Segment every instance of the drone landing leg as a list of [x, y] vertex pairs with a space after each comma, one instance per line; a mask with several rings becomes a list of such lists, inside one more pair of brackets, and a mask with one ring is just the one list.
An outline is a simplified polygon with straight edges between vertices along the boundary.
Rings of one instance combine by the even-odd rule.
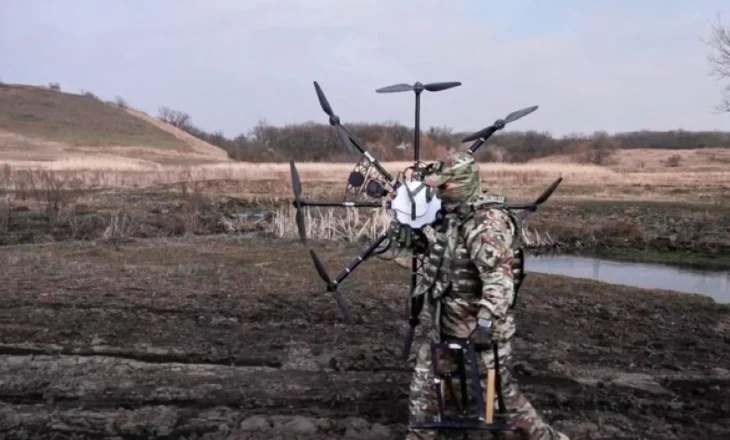
[[[495, 399], [501, 416], [506, 416], [506, 408], [503, 401], [498, 359], [495, 358], [495, 365], [487, 369], [486, 383], [483, 387], [479, 368], [477, 350], [469, 339], [448, 339], [441, 342], [431, 342], [431, 355], [438, 405], [438, 415], [435, 421], [411, 424], [410, 429], [462, 431], [465, 437], [469, 431], [489, 431], [494, 435], [513, 429], [503, 420], [498, 420], [495, 414]], [[438, 354], [441, 350], [449, 353], [455, 364], [453, 369], [442, 370]], [[446, 390], [459, 411], [447, 410]], [[460, 384], [461, 398], [458, 398], [453, 387], [452, 379], [458, 380]], [[476, 411], [470, 414], [468, 408], [470, 403], [476, 406]], [[493, 345], [494, 355], [497, 356], [497, 346]], [[466, 393], [471, 388], [471, 397]], [[470, 370], [467, 374], [467, 364]], [[447, 416], [447, 412], [453, 414]]]

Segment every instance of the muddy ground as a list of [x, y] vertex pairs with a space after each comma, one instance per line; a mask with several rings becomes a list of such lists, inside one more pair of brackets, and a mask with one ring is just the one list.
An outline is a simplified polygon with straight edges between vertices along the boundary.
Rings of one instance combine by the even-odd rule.
[[[0, 439], [88, 438], [247, 439], [402, 439], [407, 419], [407, 397], [412, 363], [400, 360], [409, 273], [382, 261], [367, 261], [341, 287], [359, 320], [354, 326], [343, 325], [337, 306], [316, 274], [306, 248], [294, 241], [224, 236], [136, 239], [116, 246], [94, 241], [0, 247]], [[530, 274], [523, 285], [517, 309], [519, 328], [515, 344], [515, 372], [526, 394], [549, 421], [575, 439], [730, 439], [730, 307], [716, 304], [706, 297], [642, 290], [553, 276]], [[333, 274], [354, 255], [355, 250], [315, 241], [313, 246]]]

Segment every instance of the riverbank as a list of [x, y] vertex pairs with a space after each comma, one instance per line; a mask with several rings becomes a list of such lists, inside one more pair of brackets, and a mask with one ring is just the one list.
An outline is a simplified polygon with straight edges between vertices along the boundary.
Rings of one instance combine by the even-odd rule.
[[527, 225], [538, 231], [546, 231], [556, 244], [553, 249], [565, 253], [598, 257], [626, 261], [669, 264], [684, 267], [709, 270], [730, 270], [730, 204], [712, 205], [681, 202], [635, 201], [555, 200], [548, 203], [540, 210], [528, 218]]
[[[137, 239], [129, 243], [75, 242], [0, 247], [0, 333], [0, 425], [6, 438], [20, 438], [34, 430], [35, 438], [164, 435], [184, 436], [189, 439], [223, 439], [237, 435], [260, 440], [293, 433], [310, 439], [402, 438], [407, 417], [407, 393], [413, 365], [398, 358], [405, 329], [404, 305], [409, 279], [408, 272], [384, 261], [370, 260], [359, 267], [340, 288], [358, 319], [353, 326], [343, 325], [339, 309], [315, 271], [306, 247], [292, 240], [220, 236]], [[730, 306], [717, 304], [705, 297], [616, 286], [591, 281], [531, 273], [526, 280], [517, 302], [518, 335], [515, 342], [515, 372], [526, 394], [547, 419], [575, 439], [717, 439], [730, 437]], [[312, 242], [328, 271], [335, 273], [351, 259], [358, 246], [341, 246], [326, 242]]]

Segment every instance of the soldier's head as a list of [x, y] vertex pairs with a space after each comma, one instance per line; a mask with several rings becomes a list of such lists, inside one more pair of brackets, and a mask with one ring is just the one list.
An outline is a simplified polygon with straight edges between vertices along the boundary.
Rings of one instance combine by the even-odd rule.
[[442, 201], [449, 204], [466, 202], [475, 196], [480, 195], [480, 177], [478, 164], [471, 155], [465, 152], [452, 153], [446, 160], [440, 162], [440, 170], [427, 176], [424, 180], [424, 184], [438, 189], [438, 194]]

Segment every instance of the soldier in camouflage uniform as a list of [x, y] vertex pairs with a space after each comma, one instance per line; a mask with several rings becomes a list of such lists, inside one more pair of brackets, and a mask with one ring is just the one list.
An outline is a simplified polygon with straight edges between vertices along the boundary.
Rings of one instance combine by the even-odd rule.
[[[504, 198], [481, 194], [478, 165], [468, 153], [455, 153], [445, 161], [439, 173], [428, 176], [424, 182], [428, 186], [436, 188], [445, 212], [444, 224], [437, 232], [424, 263], [424, 275], [414, 292], [414, 296], [425, 295], [433, 321], [430, 337], [437, 341], [443, 338], [469, 338], [486, 330], [490, 341], [497, 342], [502, 390], [507, 412], [514, 415], [507, 420], [523, 439], [538, 440], [569, 439], [545, 423], [524, 395], [518, 390], [514, 378], [506, 367], [511, 358], [511, 339], [515, 332], [514, 319], [509, 309], [514, 297], [513, 260], [513, 247], [518, 239], [519, 227], [516, 220], [509, 211], [503, 208]], [[410, 415], [414, 422], [430, 421], [439, 413], [429, 344], [425, 343], [418, 350], [414, 376], [410, 388]], [[494, 366], [493, 349], [477, 353], [483, 385], [486, 389], [486, 369]], [[406, 440], [438, 438], [435, 431], [410, 428]], [[444, 358], [442, 365], [454, 365], [452, 359]]]

